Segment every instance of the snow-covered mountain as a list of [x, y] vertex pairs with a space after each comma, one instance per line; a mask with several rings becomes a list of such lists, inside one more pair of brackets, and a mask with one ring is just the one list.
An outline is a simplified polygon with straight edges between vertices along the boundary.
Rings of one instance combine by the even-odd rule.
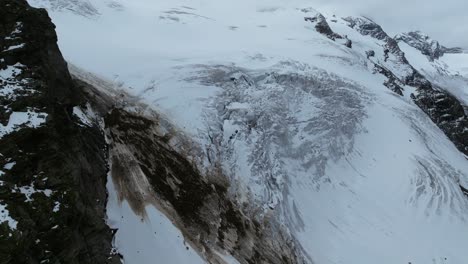
[[430, 61], [435, 61], [433, 60], [438, 59], [447, 53], [463, 53], [463, 50], [460, 48], [448, 48], [443, 46], [437, 41], [432, 39], [427, 35], [419, 31], [413, 31], [406, 33], [399, 34], [394, 38], [398, 41], [401, 41], [418, 50], [429, 58]]
[[[465, 111], [468, 101], [468, 55], [455, 48], [447, 48], [419, 31], [390, 37], [380, 25], [368, 18], [345, 14], [320, 13], [306, 0], [282, 1], [241, 1], [59, 0], [27, 0], [32, 6], [46, 7], [56, 27], [59, 45], [75, 81], [83, 85], [88, 104], [73, 111], [84, 125], [98, 121], [106, 140], [109, 171], [107, 178], [107, 224], [115, 231], [113, 245], [126, 264], [159, 263], [411, 263], [460, 264], [468, 260], [468, 119]], [[0, 65], [0, 78], [16, 69], [7, 63]], [[0, 221], [11, 225], [21, 220], [7, 214]], [[0, 133], [9, 133], [8, 124]], [[3, 86], [1, 91], [10, 91], [10, 86]]]

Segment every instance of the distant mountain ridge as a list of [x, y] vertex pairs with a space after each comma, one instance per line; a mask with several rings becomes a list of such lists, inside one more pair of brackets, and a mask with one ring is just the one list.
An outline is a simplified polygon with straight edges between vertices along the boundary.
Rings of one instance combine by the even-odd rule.
[[421, 51], [421, 53], [427, 56], [432, 61], [441, 57], [447, 53], [462, 53], [465, 51], [459, 47], [448, 48], [442, 45], [437, 41], [432, 39], [426, 34], [425, 34], [420, 31], [412, 31], [407, 33], [402, 33], [395, 36], [395, 40], [404, 42], [409, 45]]

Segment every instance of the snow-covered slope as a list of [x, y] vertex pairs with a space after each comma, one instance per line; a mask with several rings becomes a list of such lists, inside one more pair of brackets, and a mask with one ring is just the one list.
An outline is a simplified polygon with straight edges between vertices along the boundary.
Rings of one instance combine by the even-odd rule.
[[[317, 11], [309, 7], [308, 1], [153, 1], [145, 0], [93, 1], [62, 1], [73, 4], [72, 12], [55, 1], [30, 0], [30, 4], [47, 6], [58, 30], [60, 48], [69, 62], [112, 81], [118, 87], [162, 114], [174, 123], [176, 132], [189, 137], [202, 151], [191, 160], [204, 172], [218, 165], [231, 182], [230, 192], [242, 204], [244, 213], [265, 221], [279, 221], [301, 246], [301, 252], [309, 263], [463, 263], [468, 257], [465, 246], [468, 242], [468, 200], [459, 186], [468, 186], [468, 161], [447, 137], [413, 101], [411, 94], [418, 94], [426, 79], [465, 99], [466, 79], [452, 79], [451, 73], [464, 68], [448, 56], [431, 62], [415, 48], [395, 41], [365, 18], [356, 19], [324, 14], [330, 29], [343, 38], [316, 32]], [[110, 182], [108, 212], [110, 226], [117, 227], [116, 244], [126, 263], [152, 263], [163, 254], [165, 263], [201, 263], [203, 256], [188, 250], [176, 228], [155, 208], [147, 208], [147, 218], [142, 220], [132, 213], [125, 201], [119, 203]], [[456, 81], [459, 86], [442, 85], [441, 71], [449, 77], [446, 82]], [[352, 48], [346, 46], [346, 38], [352, 41]], [[170, 242], [172, 254], [166, 254]], [[460, 58], [467, 54], [452, 54]]]

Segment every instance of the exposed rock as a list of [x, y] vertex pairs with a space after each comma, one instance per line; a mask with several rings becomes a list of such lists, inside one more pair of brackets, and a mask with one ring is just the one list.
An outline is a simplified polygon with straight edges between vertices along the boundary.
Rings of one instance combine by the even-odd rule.
[[378, 73], [382, 74], [388, 78], [384, 83], [385, 86], [394, 92], [401, 96], [403, 95], [403, 89], [401, 81], [389, 70], [384, 67], [377, 64], [374, 64], [374, 70]]
[[352, 48], [352, 41], [351, 40], [346, 37], [348, 36], [345, 36], [346, 42], [345, 41], [345, 46], [349, 48]]
[[465, 195], [468, 197], [468, 189], [462, 186], [462, 185], [458, 185], [460, 186], [460, 188], [464, 194]]
[[448, 136], [458, 149], [466, 155], [468, 155], [468, 119], [461, 104], [455, 97], [440, 89], [419, 89], [417, 95], [413, 98], [416, 103], [432, 120]]
[[258, 220], [242, 212], [239, 205], [230, 198], [227, 191], [229, 186], [228, 179], [218, 172], [213, 175], [202, 175], [194, 166], [167, 144], [172, 136], [158, 134], [158, 120], [136, 115], [123, 109], [113, 109], [105, 118], [106, 128], [110, 142], [110, 155], [112, 167], [112, 176], [121, 199], [128, 201], [134, 211], [145, 218], [145, 205], [151, 204], [167, 214], [183, 233], [186, 240], [211, 263], [222, 263], [215, 251], [221, 249], [230, 253], [241, 263], [304, 263], [300, 249], [296, 248], [295, 240], [274, 221]]
[[370, 57], [374, 57], [375, 55], [375, 51], [373, 50], [368, 50], [367, 52], [366, 50], [366, 55], [369, 60]]
[[404, 82], [406, 83], [404, 84], [411, 86], [425, 90], [427, 89], [431, 89], [433, 88], [431, 82], [426, 79], [426, 78], [413, 68], [412, 74], [410, 75], [405, 76]]
[[[6, 205], [11, 218], [18, 222], [14, 229], [5, 222], [0, 224], [0, 258], [2, 263], [120, 263], [119, 257], [112, 253], [112, 232], [105, 222], [106, 190], [106, 147], [103, 135], [96, 125], [84, 126], [73, 113], [73, 108], [86, 102], [84, 96], [73, 82], [68, 72], [67, 66], [56, 44], [57, 40], [53, 25], [45, 10], [32, 8], [23, 0], [5, 0], [0, 2], [0, 70], [16, 69], [17, 74], [12, 75], [0, 84], [2, 91], [13, 89], [13, 93], [2, 93], [0, 101], [10, 120], [14, 114], [27, 112], [29, 116], [27, 122], [0, 137], [0, 167], [13, 161], [15, 165], [2, 176], [0, 187], [0, 203]], [[37, 124], [33, 117], [42, 116], [41, 122]]]
[[343, 37], [332, 30], [327, 22], [325, 17], [322, 14], [318, 13], [315, 16], [311, 17], [304, 17], [304, 20], [312, 23], [316, 25], [315, 26], [316, 31], [326, 36], [330, 39], [333, 40], [338, 39], [342, 39]]

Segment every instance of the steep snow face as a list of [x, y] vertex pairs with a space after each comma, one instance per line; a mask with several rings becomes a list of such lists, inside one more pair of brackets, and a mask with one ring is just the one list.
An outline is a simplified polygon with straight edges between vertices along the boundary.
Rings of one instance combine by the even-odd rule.
[[[113, 8], [104, 2], [89, 0], [100, 15], [91, 19], [63, 10], [50, 9], [59, 34], [59, 42], [65, 57], [72, 63], [109, 79], [174, 122], [179, 132], [188, 135], [203, 149], [198, 166], [209, 168], [220, 163], [224, 173], [231, 178], [231, 192], [261, 219], [274, 219], [283, 223], [298, 241], [311, 263], [461, 263], [468, 258], [465, 246], [468, 242], [468, 203], [458, 184], [468, 186], [468, 162], [447, 138], [409, 98], [414, 89], [401, 81], [413, 74], [413, 68], [402, 59], [407, 59], [416, 70], [426, 69], [427, 74], [439, 74], [438, 69], [452, 70], [458, 63], [429, 62], [425, 56], [409, 45], [394, 45], [386, 34], [377, 38], [350, 27], [349, 22], [329, 14], [324, 14], [332, 31], [352, 40], [352, 49], [321, 34], [304, 18], [315, 12], [307, 6], [307, 1], [182, 1], [118, 1], [119, 9]], [[125, 203], [117, 204], [110, 184], [109, 223], [117, 228], [116, 245], [129, 263], [143, 263], [159, 257], [166, 250], [157, 234], [164, 235], [182, 254], [167, 254], [166, 262], [189, 261], [195, 263], [201, 261], [198, 255], [184, 249], [183, 241], [167, 219], [153, 208], [148, 222], [140, 222]], [[382, 65], [400, 79], [404, 96], [398, 96], [384, 86], [385, 76], [374, 73], [374, 64]], [[146, 233], [143, 244], [136, 235]], [[365, 19], [359, 26], [370, 30]], [[374, 56], [365, 55], [370, 50], [374, 51]], [[138, 231], [130, 232], [135, 225]]]

